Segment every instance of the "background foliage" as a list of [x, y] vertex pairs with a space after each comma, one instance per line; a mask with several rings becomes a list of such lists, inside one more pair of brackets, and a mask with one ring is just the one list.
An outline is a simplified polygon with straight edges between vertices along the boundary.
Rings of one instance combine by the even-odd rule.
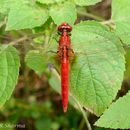
[[[130, 129], [129, 114], [129, 78], [130, 74], [129, 67], [129, 48], [130, 40], [129, 36], [130, 32], [130, 17], [129, 13], [130, 7], [130, 0], [103, 0], [105, 1], [97, 0], [18, 0], [0, 0], [0, 82], [0, 103], [1, 109], [0, 128], [16, 129], [39, 130], [43, 129], [48, 130], [79, 130], [88, 129], [101, 130], [106, 128], [115, 129]], [[71, 37], [72, 41], [72, 47], [75, 53], [75, 57], [71, 64], [70, 75], [70, 83], [69, 108], [67, 113], [65, 115], [62, 111], [60, 92], [60, 67], [56, 55], [58, 45], [57, 41], [59, 37], [57, 34], [57, 26], [64, 22], [68, 22], [73, 28]], [[15, 85], [18, 80], [17, 86]]]

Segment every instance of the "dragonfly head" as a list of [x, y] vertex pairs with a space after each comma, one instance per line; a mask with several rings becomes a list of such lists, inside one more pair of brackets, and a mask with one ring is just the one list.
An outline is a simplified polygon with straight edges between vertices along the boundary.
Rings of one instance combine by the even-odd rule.
[[72, 27], [67, 23], [65, 22], [61, 24], [58, 28], [59, 33], [60, 32], [63, 32], [64, 30], [68, 32], [71, 32], [72, 31]]

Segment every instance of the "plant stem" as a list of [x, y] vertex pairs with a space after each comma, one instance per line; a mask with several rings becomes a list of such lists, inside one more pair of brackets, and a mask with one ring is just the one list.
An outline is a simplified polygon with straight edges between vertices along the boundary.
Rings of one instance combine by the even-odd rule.
[[105, 20], [101, 17], [87, 12], [83, 12], [79, 10], [76, 12], [81, 15], [85, 16], [89, 18], [91, 18], [95, 20], [102, 21], [103, 21]]
[[84, 117], [81, 121], [80, 125], [79, 126], [78, 130], [82, 130], [85, 122], [85, 121]]
[[107, 25], [114, 24], [114, 23], [111, 19], [106, 21], [101, 22], [102, 24]]
[[76, 97], [73, 97], [77, 104], [83, 115], [85, 122], [87, 126], [88, 130], [92, 130], [91, 126], [89, 122], [85, 112], [80, 104], [75, 98]]
[[15, 45], [20, 42], [22, 42], [28, 39], [28, 38], [29, 37], [25, 36], [21, 38], [16, 40], [9, 43], [9, 45]]
[[85, 120], [86, 124], [88, 128], [88, 130], [92, 130], [91, 126], [89, 122], [85, 112], [84, 111], [80, 105], [80, 109], [82, 113]]

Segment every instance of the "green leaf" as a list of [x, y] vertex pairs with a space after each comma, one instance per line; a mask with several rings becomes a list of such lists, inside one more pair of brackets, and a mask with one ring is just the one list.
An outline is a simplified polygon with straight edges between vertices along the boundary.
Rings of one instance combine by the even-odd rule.
[[30, 29], [35, 27], [40, 26], [45, 23], [48, 18], [48, 12], [44, 7], [44, 9], [36, 5], [32, 5], [24, 4], [23, 5], [14, 7], [14, 9], [11, 9], [9, 13], [8, 18], [6, 30], [16, 30], [30, 28]]
[[125, 45], [130, 45], [130, 27], [129, 23], [123, 22], [118, 22], [120, 23], [116, 23], [116, 30], [115, 28], [114, 32], [122, 41]]
[[74, 4], [69, 2], [65, 2], [64, 4], [55, 5], [51, 7], [50, 11], [50, 15], [54, 21], [57, 25], [61, 24], [62, 22], [66, 22], [70, 24], [74, 24], [75, 21], [77, 17], [76, 8]]
[[129, 7], [130, 3], [130, 0], [121, 0], [123, 1], [119, 0], [112, 0], [112, 20], [116, 23], [116, 27], [115, 32], [120, 39], [126, 44], [130, 44], [130, 37], [129, 39], [130, 31], [130, 13], [129, 15], [130, 5]]
[[75, 2], [77, 5], [84, 6], [94, 5], [95, 4], [102, 1], [103, 0], [75, 0]]
[[115, 129], [119, 129], [117, 128], [124, 129], [130, 129], [130, 104], [129, 106], [130, 98], [130, 92], [128, 92], [126, 96], [125, 94], [125, 96], [120, 98], [109, 107], [109, 109], [107, 109], [97, 122], [94, 124], [97, 126], [108, 128]]
[[116, 36], [111, 33], [107, 31], [107, 29], [96, 22], [83, 22], [73, 27], [72, 38], [72, 44], [76, 57], [75, 56], [75, 61], [71, 68], [70, 77], [70, 91], [75, 98], [85, 107], [90, 111], [95, 113], [96, 115], [100, 115], [111, 103], [114, 98], [115, 98], [118, 91], [121, 87], [121, 84], [123, 79], [123, 75], [125, 68], [124, 50], [123, 49], [120, 42]]
[[39, 2], [43, 4], [48, 4], [59, 3], [64, 1], [66, 0], [36, 0]]
[[49, 78], [49, 83], [54, 90], [60, 94], [61, 92], [61, 79], [57, 71], [56, 70], [51, 68], [51, 76]]
[[130, 0], [112, 0], [112, 20], [114, 20], [116, 22], [130, 22], [130, 13], [129, 15], [130, 5], [129, 7], [130, 3]]
[[18, 54], [15, 48], [11, 46], [1, 46], [0, 49], [0, 106], [2, 106], [10, 97], [14, 89], [17, 82], [18, 77], [19, 73], [20, 60], [19, 59]]
[[16, 0], [0, 0], [0, 13], [7, 13], [7, 12], [10, 8], [12, 6], [12, 2], [14, 5], [15, 1]]
[[[15, 8], [19, 6], [20, 7], [22, 6], [20, 5], [26, 4], [30, 1], [28, 0], [18, 0], [20, 1], [16, 0], [0, 0], [0, 13], [8, 13], [9, 10]], [[19, 3], [20, 3], [20, 4], [19, 5]]]
[[5, 2], [7, 0], [0, 0], [0, 13], [4, 13], [8, 10], [7, 9]]
[[45, 71], [47, 67], [47, 57], [44, 56], [46, 55], [43, 55], [40, 51], [36, 50], [31, 50], [33, 51], [29, 51], [26, 56], [25, 59], [25, 61], [28, 67], [39, 73], [41, 73]]

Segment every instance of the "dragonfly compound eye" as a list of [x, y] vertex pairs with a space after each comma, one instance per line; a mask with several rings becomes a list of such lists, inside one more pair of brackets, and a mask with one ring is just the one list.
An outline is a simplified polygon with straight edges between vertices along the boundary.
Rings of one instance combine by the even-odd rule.
[[60, 32], [63, 32], [65, 29], [67, 32], [71, 32], [72, 31], [72, 27], [67, 23], [62, 23], [58, 28], [59, 33]]

